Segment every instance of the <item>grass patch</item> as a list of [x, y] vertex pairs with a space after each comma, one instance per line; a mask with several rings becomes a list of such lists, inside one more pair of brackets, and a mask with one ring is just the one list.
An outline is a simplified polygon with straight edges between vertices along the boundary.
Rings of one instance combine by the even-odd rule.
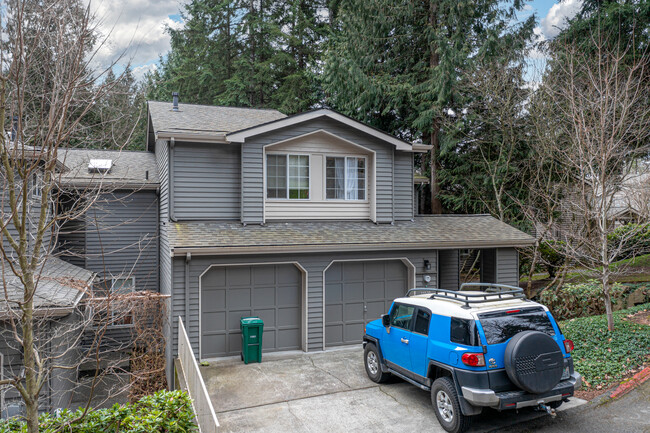
[[637, 267], [650, 267], [650, 254], [645, 254], [647, 255], [643, 255], [623, 260], [618, 261], [612, 264], [612, 268], [615, 268], [624, 266], [628, 266], [632, 268]]
[[650, 310], [650, 303], [648, 303], [614, 313], [615, 330], [611, 333], [607, 329], [607, 323], [605, 315], [577, 318], [558, 323], [566, 338], [573, 340], [575, 347], [572, 354], [575, 368], [583, 376], [585, 388], [600, 389], [620, 381], [626, 376], [650, 361], [650, 326], [632, 322], [628, 320], [628, 316], [637, 312]]

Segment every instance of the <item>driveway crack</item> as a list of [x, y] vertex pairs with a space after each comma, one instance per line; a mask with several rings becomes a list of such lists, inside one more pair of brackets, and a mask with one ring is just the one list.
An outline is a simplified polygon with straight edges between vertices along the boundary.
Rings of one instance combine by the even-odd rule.
[[341, 379], [329, 371], [324, 369], [323, 368], [316, 365], [312, 357], [309, 357], [310, 360], [314, 368], [315, 368], [327, 374], [335, 379], [345, 386], [350, 389], [352, 389], [352, 387], [346, 383]]
[[392, 399], [399, 405], [406, 408], [406, 409], [410, 411], [412, 409], [409, 406], [404, 404], [397, 399], [391, 394], [387, 392], [384, 388], [384, 386], [379, 386], [378, 388], [380, 391], [381, 392]]

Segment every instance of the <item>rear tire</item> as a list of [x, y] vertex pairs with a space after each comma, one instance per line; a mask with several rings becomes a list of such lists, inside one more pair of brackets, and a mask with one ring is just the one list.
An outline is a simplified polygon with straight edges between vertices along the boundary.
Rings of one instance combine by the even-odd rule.
[[464, 432], [470, 427], [472, 418], [462, 414], [458, 397], [453, 381], [448, 377], [442, 377], [435, 380], [431, 388], [431, 399], [436, 416], [443, 429], [451, 433], [460, 433]]
[[378, 383], [382, 383], [386, 381], [389, 377], [391, 373], [386, 373], [382, 372], [381, 367], [381, 359], [377, 347], [371, 343], [367, 343], [364, 352], [364, 363], [366, 372], [369, 378], [374, 382]]

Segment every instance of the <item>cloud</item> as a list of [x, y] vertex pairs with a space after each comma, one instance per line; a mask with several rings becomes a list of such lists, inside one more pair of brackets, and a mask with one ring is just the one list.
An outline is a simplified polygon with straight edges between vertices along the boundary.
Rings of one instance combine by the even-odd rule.
[[177, 28], [183, 25], [178, 16], [179, 11], [182, 7], [182, 1], [176, 0], [102, 0], [95, 2], [89, 2], [99, 24], [99, 30], [102, 35], [103, 44], [99, 47], [93, 63], [99, 68], [108, 66], [116, 60], [120, 64], [131, 63], [142, 75], [151, 68], [153, 63], [157, 62], [160, 55], [166, 54], [170, 47], [170, 36], [165, 32], [166, 27]]
[[132, 71], [134, 78], [139, 81], [139, 80], [143, 79], [145, 75], [149, 72], [152, 72], [158, 69], [158, 67], [157, 63], [153, 62], [148, 64], [143, 65], [134, 67]]
[[575, 16], [579, 10], [582, 4], [582, 0], [566, 0], [553, 5], [546, 16], [540, 22], [543, 35], [547, 39], [552, 39], [559, 34], [561, 30], [565, 27], [567, 21]]

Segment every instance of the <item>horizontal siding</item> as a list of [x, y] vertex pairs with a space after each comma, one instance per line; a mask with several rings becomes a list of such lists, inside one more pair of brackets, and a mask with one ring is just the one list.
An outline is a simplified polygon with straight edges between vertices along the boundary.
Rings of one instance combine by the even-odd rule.
[[518, 286], [519, 282], [518, 257], [518, 253], [516, 249], [512, 248], [498, 248], [496, 252], [497, 262], [497, 283]]
[[413, 171], [414, 167], [413, 154], [409, 152], [395, 151], [395, 167], [394, 206], [395, 220], [411, 220], [413, 217]]
[[86, 238], [86, 268], [98, 273], [99, 279], [121, 276], [135, 276], [137, 289], [158, 291], [158, 201], [155, 191], [140, 191], [138, 192], [117, 192], [100, 196], [86, 214], [87, 233]]
[[334, 202], [322, 201], [318, 202], [310, 201], [302, 201], [298, 202], [290, 201], [280, 201], [266, 200], [266, 206], [265, 213], [267, 221], [301, 219], [301, 220], [352, 219], [366, 220], [370, 219], [370, 206], [368, 202]]
[[174, 217], [180, 220], [215, 219], [240, 219], [240, 145], [224, 145], [189, 143], [176, 143], [173, 153], [173, 191]]
[[376, 216], [377, 222], [393, 222], [393, 146], [341, 123], [325, 118], [321, 118], [305, 122], [252, 138], [242, 145], [242, 195], [241, 214], [242, 222], [249, 223], [262, 223], [264, 219], [263, 210], [264, 201], [263, 164], [264, 146], [289, 139], [322, 129], [334, 134], [342, 139], [350, 141], [375, 152], [376, 171], [374, 175], [376, 184]]
[[[199, 324], [200, 310], [199, 277], [210, 265], [245, 264], [280, 262], [298, 262], [307, 272], [308, 287], [307, 298], [307, 350], [312, 351], [323, 350], [323, 273], [328, 265], [335, 260], [346, 260], [399, 258], [406, 257], [415, 267], [416, 286], [423, 287], [422, 275], [428, 274], [433, 278], [429, 287], [435, 287], [437, 264], [437, 251], [433, 250], [424, 251], [381, 251], [361, 253], [355, 252], [345, 252], [321, 254], [287, 254], [259, 256], [203, 257], [192, 257], [190, 264], [189, 286], [190, 294], [189, 316], [185, 323], [195, 354], [199, 354]], [[171, 353], [176, 354], [178, 317], [185, 317], [185, 257], [173, 258], [172, 282], [173, 286], [171, 304]], [[431, 270], [424, 269], [424, 260], [430, 260]]]

